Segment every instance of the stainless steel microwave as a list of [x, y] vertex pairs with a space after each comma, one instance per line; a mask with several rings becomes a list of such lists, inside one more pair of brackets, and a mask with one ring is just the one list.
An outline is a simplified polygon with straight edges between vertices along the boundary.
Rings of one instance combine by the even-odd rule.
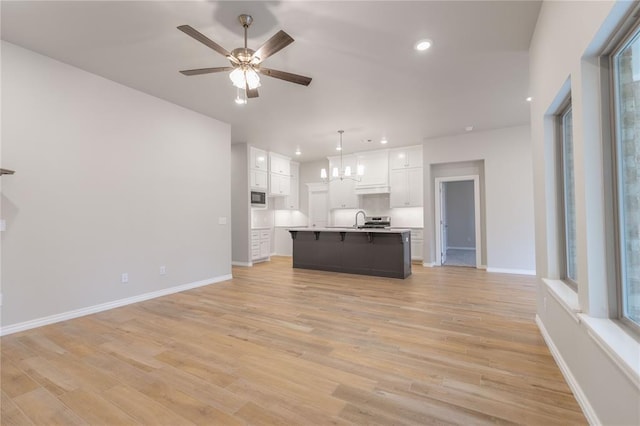
[[266, 194], [265, 192], [257, 191], [251, 191], [251, 205], [254, 206], [261, 207], [265, 207], [266, 205]]

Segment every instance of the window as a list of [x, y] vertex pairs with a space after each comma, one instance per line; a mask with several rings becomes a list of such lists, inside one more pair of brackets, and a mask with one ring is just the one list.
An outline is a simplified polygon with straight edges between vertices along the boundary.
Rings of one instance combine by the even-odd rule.
[[561, 250], [562, 279], [575, 289], [577, 288], [577, 255], [576, 232], [575, 195], [574, 160], [572, 115], [570, 100], [566, 102], [567, 106], [562, 110], [558, 117], [559, 131], [559, 145], [560, 171], [559, 175], [562, 179], [561, 202], [561, 217], [563, 234], [560, 239], [564, 242], [563, 246], [564, 250]]
[[612, 55], [613, 89], [614, 96], [615, 162], [614, 166], [616, 183], [616, 231], [618, 254], [617, 258], [619, 289], [619, 317], [640, 328], [640, 30], [636, 27]]

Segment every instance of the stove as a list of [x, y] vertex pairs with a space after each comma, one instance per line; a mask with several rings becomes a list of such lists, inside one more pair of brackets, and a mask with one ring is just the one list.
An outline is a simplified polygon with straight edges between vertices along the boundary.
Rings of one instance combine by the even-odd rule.
[[369, 217], [365, 217], [364, 225], [357, 227], [363, 229], [368, 228], [376, 228], [380, 229], [383, 228], [389, 228], [391, 224], [389, 216], [373, 216]]

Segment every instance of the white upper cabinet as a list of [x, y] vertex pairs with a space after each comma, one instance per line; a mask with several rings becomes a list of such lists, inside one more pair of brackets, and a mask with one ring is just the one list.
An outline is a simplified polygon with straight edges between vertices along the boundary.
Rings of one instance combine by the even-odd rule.
[[290, 176], [287, 176], [274, 173], [270, 173], [269, 176], [270, 177], [269, 194], [275, 196], [288, 196], [290, 193]]
[[409, 147], [391, 150], [389, 153], [390, 175], [390, 208], [409, 207], [418, 207], [423, 205], [423, 185], [422, 146]]
[[290, 162], [291, 173], [289, 181], [289, 194], [284, 197], [280, 197], [276, 198], [275, 203], [275, 208], [279, 210], [299, 210], [299, 163], [295, 162]]
[[361, 172], [360, 180], [356, 183], [355, 188], [356, 194], [364, 194], [389, 193], [389, 150], [378, 150], [359, 153], [357, 155], [357, 164], [355, 172]]
[[266, 172], [268, 171], [267, 158], [267, 152], [263, 150], [254, 147], [250, 147], [250, 161], [249, 168], [255, 170], [260, 170]]
[[409, 207], [419, 207], [423, 205], [423, 168], [413, 168], [407, 169], [390, 170], [391, 179], [390, 208]]
[[270, 165], [269, 172], [281, 175], [290, 176], [291, 172], [290, 167], [290, 158], [276, 153], [270, 152], [269, 155], [269, 161]]
[[422, 145], [396, 149], [389, 151], [389, 162], [391, 170], [398, 169], [423, 167]]
[[269, 155], [269, 184], [269, 194], [275, 196], [286, 196], [290, 194], [290, 175], [291, 171], [290, 166], [290, 158], [276, 153], [270, 152]]
[[251, 169], [250, 172], [250, 186], [252, 190], [260, 190], [266, 192], [268, 188], [268, 173], [263, 171]]

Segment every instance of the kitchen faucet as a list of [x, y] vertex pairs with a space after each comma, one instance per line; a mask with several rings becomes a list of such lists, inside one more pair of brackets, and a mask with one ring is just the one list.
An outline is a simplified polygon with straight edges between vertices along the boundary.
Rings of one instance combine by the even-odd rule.
[[[358, 228], [358, 224], [357, 219], [358, 221], [358, 216], [361, 212], [363, 216], [363, 221], [365, 220], [366, 216], [366, 214], [364, 210], [359, 210], [355, 215], [355, 222], [353, 227], [356, 228]], [[363, 224], [364, 226], [364, 223]]]

